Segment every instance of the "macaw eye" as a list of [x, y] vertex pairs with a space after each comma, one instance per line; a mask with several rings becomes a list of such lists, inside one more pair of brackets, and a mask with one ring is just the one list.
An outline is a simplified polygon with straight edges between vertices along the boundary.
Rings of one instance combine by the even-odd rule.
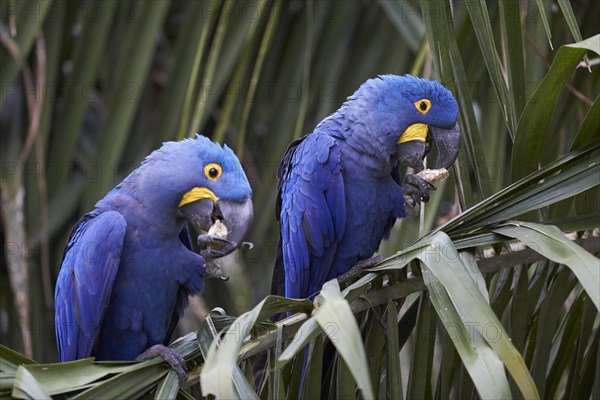
[[415, 106], [420, 113], [424, 115], [428, 112], [431, 106], [431, 102], [427, 99], [422, 99], [414, 103], [416, 105]]
[[215, 163], [210, 163], [205, 166], [204, 169], [205, 176], [210, 180], [216, 181], [215, 180], [219, 179], [222, 174], [222, 169], [220, 165]]

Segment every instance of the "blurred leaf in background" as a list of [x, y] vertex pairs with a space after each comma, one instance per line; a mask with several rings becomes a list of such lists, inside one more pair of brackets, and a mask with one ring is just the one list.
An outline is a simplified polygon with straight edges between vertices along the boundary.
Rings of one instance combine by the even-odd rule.
[[[237, 316], [262, 303], [269, 289], [277, 232], [275, 218], [276, 168], [290, 140], [307, 133], [368, 78], [384, 73], [411, 74], [439, 80], [452, 90], [459, 103], [464, 146], [450, 178], [436, 190], [420, 219], [399, 221], [380, 252], [387, 256], [400, 253], [334, 296], [336, 302], [347, 301], [356, 317], [363, 341], [351, 344], [364, 349], [369, 367], [358, 373], [347, 354], [335, 355], [329, 367], [316, 362], [334, 333], [323, 328], [323, 315], [294, 316], [290, 325], [257, 325], [255, 329], [276, 329], [269, 334], [251, 333], [239, 350], [242, 362], [230, 361], [235, 394], [296, 398], [305, 346], [287, 347], [294, 334], [311, 348], [313, 375], [322, 369], [322, 383], [310, 389], [323, 395], [373, 394], [378, 397], [499, 397], [509, 393], [516, 397], [600, 398], [600, 385], [597, 381], [600, 337], [597, 294], [590, 286], [598, 271], [598, 229], [600, 225], [600, 178], [597, 141], [600, 136], [598, 1], [537, 0], [481, 1], [419, 0], [320, 1], [310, 0], [152, 0], [0, 0], [0, 135], [2, 251], [0, 255], [0, 342], [40, 362], [55, 362], [53, 290], [66, 239], [77, 219], [161, 143], [200, 132], [233, 148], [242, 160], [254, 192], [255, 222], [248, 238], [256, 246], [227, 258], [229, 282], [211, 281], [201, 297], [193, 297], [177, 336], [199, 330], [199, 336], [178, 341], [178, 351], [201, 365], [216, 334], [234, 321], [215, 326], [205, 317], [215, 306]], [[168, 372], [151, 361], [134, 368], [105, 365], [115, 376], [92, 388], [88, 395], [140, 395], [150, 390], [160, 395], [199, 396], [198, 375], [180, 391]], [[16, 366], [30, 361], [3, 348], [1, 393], [44, 395], [84, 391], [65, 386], [50, 393], [39, 371]], [[440, 225], [442, 230], [415, 243], [426, 248], [433, 241], [455, 248], [461, 260], [450, 264], [455, 275], [448, 275], [424, 254], [409, 263], [398, 261], [418, 239]], [[490, 332], [476, 329], [469, 318], [487, 318], [512, 340], [490, 343]], [[514, 219], [558, 226], [558, 231], [527, 224], [501, 224]], [[274, 302], [272, 315], [287, 310], [290, 304]], [[262, 379], [253, 380], [252, 370], [266, 364]], [[473, 340], [455, 340], [461, 333], [478, 332]], [[465, 301], [478, 305], [465, 311]], [[466, 286], [454, 287], [459, 277]]]

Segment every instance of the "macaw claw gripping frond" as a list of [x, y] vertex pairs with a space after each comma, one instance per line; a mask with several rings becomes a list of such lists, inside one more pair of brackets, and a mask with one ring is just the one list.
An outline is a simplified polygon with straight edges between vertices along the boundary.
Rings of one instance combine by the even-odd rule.
[[182, 383], [187, 381], [188, 376], [186, 370], [186, 364], [184, 359], [176, 353], [173, 349], [160, 344], [151, 347], [143, 353], [136, 357], [134, 361], [145, 361], [160, 356], [165, 360], [177, 374], [180, 382]]

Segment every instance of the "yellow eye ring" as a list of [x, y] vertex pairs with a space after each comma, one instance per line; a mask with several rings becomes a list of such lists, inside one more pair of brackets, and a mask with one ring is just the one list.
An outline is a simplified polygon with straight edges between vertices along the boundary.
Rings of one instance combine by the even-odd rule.
[[422, 99], [418, 101], [414, 103], [414, 104], [416, 108], [421, 114], [425, 115], [430, 110], [431, 106], [431, 102], [427, 99]]
[[205, 176], [210, 180], [215, 181], [221, 177], [222, 173], [222, 167], [218, 164], [214, 163], [210, 163], [205, 166], [204, 169]]

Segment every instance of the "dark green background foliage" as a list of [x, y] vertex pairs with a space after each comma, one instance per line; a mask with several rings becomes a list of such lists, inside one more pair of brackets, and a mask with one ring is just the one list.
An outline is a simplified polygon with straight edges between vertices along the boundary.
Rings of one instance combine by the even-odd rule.
[[[364, 81], [381, 73], [412, 74], [443, 81], [458, 99], [464, 140], [460, 158], [447, 182], [441, 183], [420, 218], [400, 222], [380, 251], [389, 257], [456, 215], [488, 199], [443, 227], [447, 236], [429, 236], [418, 242], [425, 246], [434, 239], [460, 251], [464, 266], [479, 266], [484, 275], [474, 275], [484, 296], [463, 289], [422, 253], [424, 265], [392, 258], [349, 292], [330, 291], [312, 323], [317, 334], [331, 304], [351, 302], [365, 347], [369, 368], [361, 372], [347, 368], [361, 363], [346, 357], [342, 346], [333, 370], [321, 384], [305, 388], [305, 396], [324, 392], [355, 396], [355, 379], [365, 395], [423, 397], [497, 396], [510, 394], [502, 384], [486, 393], [487, 382], [470, 363], [469, 342], [448, 341], [448, 320], [467, 326], [459, 292], [470, 293], [467, 300], [488, 308], [512, 339], [503, 349], [483, 340], [479, 344], [508, 369], [512, 393], [527, 395], [529, 378], [542, 397], [600, 396], [600, 385], [592, 380], [599, 369], [596, 290], [585, 285], [598, 277], [598, 259], [578, 247], [572, 249], [558, 229], [536, 236], [539, 228], [501, 223], [516, 219], [558, 226], [592, 253], [598, 252], [599, 202], [598, 142], [600, 129], [599, 70], [598, 1], [507, 0], [325, 1], [305, 0], [121, 1], [1, 0], [0, 13], [0, 146], [3, 250], [0, 256], [0, 342], [43, 363], [57, 360], [53, 322], [53, 290], [67, 236], [79, 217], [164, 141], [177, 140], [198, 132], [231, 146], [242, 161], [254, 191], [255, 220], [248, 238], [256, 247], [228, 258], [229, 282], [209, 281], [201, 298], [193, 298], [177, 336], [198, 330], [206, 314], [217, 305], [233, 316], [250, 310], [268, 294], [277, 233], [275, 217], [276, 168], [289, 142], [305, 134], [336, 108]], [[272, 369], [262, 387], [240, 387], [237, 372], [248, 374], [256, 360], [245, 357], [240, 369], [230, 363], [238, 395], [254, 393], [295, 396], [298, 365]], [[175, 378], [153, 364], [145, 369], [146, 386], [128, 386], [131, 394], [141, 394], [161, 383], [158, 394], [178, 393]], [[519, 238], [533, 250], [512, 256], [511, 238]], [[195, 338], [178, 348], [190, 358], [199, 357]], [[515, 354], [526, 362], [531, 375], [508, 362]], [[272, 312], [302, 306], [267, 301]], [[207, 337], [197, 339], [204, 357], [212, 340]], [[314, 342], [315, 355], [323, 351], [322, 333]], [[368, 289], [371, 309], [357, 297]], [[308, 373], [320, 378], [320, 365], [312, 363]], [[16, 368], [6, 368], [6, 379], [14, 379]], [[188, 385], [188, 393], [198, 394], [199, 387]], [[302, 355], [300, 346], [286, 356]], [[356, 335], [352, 346], [363, 348]], [[17, 363], [18, 355], [2, 354]]]

